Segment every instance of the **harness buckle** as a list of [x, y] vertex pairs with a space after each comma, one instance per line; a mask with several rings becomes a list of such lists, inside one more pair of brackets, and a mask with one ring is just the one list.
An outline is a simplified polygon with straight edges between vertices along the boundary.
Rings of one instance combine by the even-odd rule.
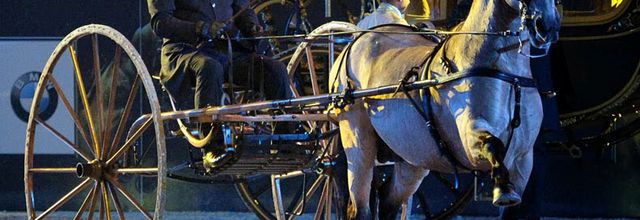
[[332, 101], [336, 107], [341, 109], [349, 105], [354, 103], [354, 99], [352, 94], [354, 90], [349, 87], [348, 87], [343, 90], [343, 91], [340, 96], [335, 97]]

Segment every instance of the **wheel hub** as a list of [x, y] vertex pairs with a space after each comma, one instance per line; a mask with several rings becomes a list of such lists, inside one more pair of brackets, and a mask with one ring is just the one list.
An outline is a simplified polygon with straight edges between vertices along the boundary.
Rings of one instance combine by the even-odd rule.
[[76, 166], [76, 176], [79, 178], [90, 178], [98, 180], [102, 179], [111, 169], [108, 169], [104, 163], [98, 160], [95, 160], [88, 163], [78, 163]]

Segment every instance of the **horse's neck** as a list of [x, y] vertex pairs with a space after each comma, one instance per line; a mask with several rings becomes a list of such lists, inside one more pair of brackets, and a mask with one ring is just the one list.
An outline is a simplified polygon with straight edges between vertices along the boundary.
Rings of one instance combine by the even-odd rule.
[[[528, 66], [530, 60], [518, 53], [519, 42], [517, 37], [508, 37], [466, 34], [452, 36], [449, 43], [444, 49], [443, 54], [451, 63], [453, 71], [479, 67], [492, 68], [507, 72], [519, 71], [520, 67]], [[457, 31], [466, 32], [500, 32], [508, 30], [514, 31], [518, 31], [520, 24], [518, 12], [513, 9], [501, 0], [477, 0], [472, 6], [468, 17], [461, 26], [457, 27]], [[522, 52], [528, 53], [528, 44], [523, 44]]]

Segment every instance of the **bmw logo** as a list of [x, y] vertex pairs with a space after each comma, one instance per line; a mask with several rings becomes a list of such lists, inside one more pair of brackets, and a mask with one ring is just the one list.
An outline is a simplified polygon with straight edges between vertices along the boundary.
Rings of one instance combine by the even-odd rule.
[[[25, 122], [28, 122], [29, 113], [33, 99], [41, 73], [34, 71], [32, 72], [28, 72], [20, 76], [13, 84], [10, 97], [12, 109], [19, 119]], [[58, 95], [54, 87], [50, 82], [46, 86], [46, 91], [43, 95], [40, 104], [38, 113], [40, 118], [46, 121], [53, 115], [57, 107]]]

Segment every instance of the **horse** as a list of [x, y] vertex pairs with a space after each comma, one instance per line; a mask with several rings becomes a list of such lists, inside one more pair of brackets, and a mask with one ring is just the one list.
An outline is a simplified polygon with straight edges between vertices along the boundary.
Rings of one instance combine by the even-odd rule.
[[431, 79], [439, 82], [436, 86], [420, 91], [406, 91], [351, 100], [350, 104], [336, 111], [342, 142], [348, 162], [348, 185], [350, 200], [348, 215], [350, 219], [373, 219], [369, 205], [371, 184], [376, 157], [379, 148], [376, 144], [378, 137], [400, 158], [395, 164], [393, 176], [387, 187], [380, 191], [379, 219], [394, 219], [399, 207], [413, 194], [430, 170], [453, 173], [475, 170], [490, 172], [494, 181], [493, 204], [499, 207], [510, 207], [519, 203], [533, 166], [533, 146], [539, 131], [543, 115], [540, 95], [530, 70], [530, 48], [535, 47], [548, 51], [550, 44], [558, 40], [561, 17], [554, 0], [474, 0], [467, 19], [453, 29], [442, 43], [437, 43], [431, 38], [411, 33], [416, 28], [396, 25], [383, 25], [362, 33], [338, 56], [330, 74], [331, 91], [348, 94], [348, 90], [374, 88], [391, 84], [406, 83], [412, 79]]

